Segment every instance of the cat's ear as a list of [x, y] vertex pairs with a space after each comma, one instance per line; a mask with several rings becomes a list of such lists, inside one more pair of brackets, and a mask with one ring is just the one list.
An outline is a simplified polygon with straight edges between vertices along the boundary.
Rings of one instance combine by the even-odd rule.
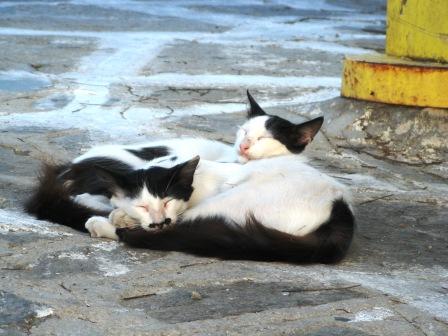
[[249, 91], [248, 89], [247, 91], [247, 95], [249, 102], [250, 106], [248, 111], [247, 113], [247, 117], [248, 119], [259, 116], [263, 116], [266, 115], [265, 111], [261, 108], [252, 96]]
[[317, 133], [320, 129], [323, 123], [324, 119], [323, 117], [319, 117], [300, 124], [294, 125], [294, 136], [296, 140], [296, 145], [305, 146], [309, 144], [314, 138]]
[[191, 187], [193, 180], [194, 174], [198, 165], [200, 158], [201, 157], [197, 156], [192, 159], [183, 163], [179, 164], [172, 168], [174, 171], [174, 183], [178, 185], [181, 185], [187, 187]]

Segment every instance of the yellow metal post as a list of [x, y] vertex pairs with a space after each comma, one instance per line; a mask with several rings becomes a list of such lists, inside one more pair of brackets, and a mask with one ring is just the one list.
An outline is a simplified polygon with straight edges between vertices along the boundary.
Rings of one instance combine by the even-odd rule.
[[387, 55], [367, 55], [360, 57], [347, 57], [344, 61], [344, 67], [341, 94], [346, 97], [397, 104], [417, 106], [427, 106], [448, 108], [448, 62], [448, 38], [448, 0], [388, 0], [386, 51]]
[[389, 0], [388, 4], [387, 19], [387, 26], [386, 53], [389, 55], [444, 62], [448, 62], [448, 0]]
[[442, 107], [448, 107], [448, 66], [444, 66], [439, 64], [426, 64], [423, 68], [419, 62], [406, 61], [383, 55], [371, 55], [360, 57], [347, 57], [344, 62], [342, 89], [343, 96], [373, 101], [384, 102], [403, 105]]

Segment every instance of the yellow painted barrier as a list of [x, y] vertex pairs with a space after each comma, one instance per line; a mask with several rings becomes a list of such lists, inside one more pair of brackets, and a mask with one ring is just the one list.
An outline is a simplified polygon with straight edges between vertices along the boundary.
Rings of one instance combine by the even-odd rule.
[[448, 108], [448, 0], [388, 0], [387, 18], [386, 55], [367, 55], [360, 57], [347, 57], [344, 61], [344, 66], [341, 92], [342, 96], [372, 101], [415, 106]]
[[397, 56], [407, 57], [415, 59], [430, 60], [442, 62], [448, 62], [448, 0], [389, 0], [387, 11], [387, 25], [386, 54]]
[[448, 65], [443, 65], [436, 63], [406, 61], [398, 58], [381, 55], [364, 55], [366, 56], [347, 57], [344, 62], [343, 79], [341, 92], [342, 96], [394, 104], [420, 106], [425, 107], [429, 106], [434, 107], [448, 108]]

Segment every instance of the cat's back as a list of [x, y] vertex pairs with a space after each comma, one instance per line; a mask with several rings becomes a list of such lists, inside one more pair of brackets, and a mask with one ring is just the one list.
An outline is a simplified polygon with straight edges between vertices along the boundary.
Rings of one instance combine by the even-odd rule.
[[75, 158], [72, 162], [73, 164], [77, 164], [84, 161], [99, 158], [106, 158], [118, 161], [123, 162], [135, 168], [142, 166], [144, 164], [145, 160], [128, 150], [125, 146], [117, 145], [103, 145], [99, 146], [96, 146], [90, 149], [85, 153]]
[[278, 177], [278, 180], [293, 181], [300, 182], [306, 185], [327, 185], [344, 191], [347, 188], [332, 177], [313, 166], [308, 158], [302, 155], [285, 155], [281, 156], [250, 161], [245, 165], [245, 169], [248, 171], [260, 176], [271, 176]]

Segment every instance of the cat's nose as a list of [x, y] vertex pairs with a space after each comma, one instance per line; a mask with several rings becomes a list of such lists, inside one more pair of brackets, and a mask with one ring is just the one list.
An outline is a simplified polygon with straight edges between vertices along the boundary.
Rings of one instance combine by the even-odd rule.
[[248, 143], [244, 142], [242, 142], [239, 146], [240, 152], [243, 154], [247, 152], [250, 147]]
[[168, 224], [167, 225], [171, 223], [171, 218], [166, 218], [164, 222], [164, 224]]
[[165, 221], [165, 217], [163, 213], [155, 211], [151, 211], [153, 212], [150, 212], [150, 218], [153, 223], [163, 223]]

